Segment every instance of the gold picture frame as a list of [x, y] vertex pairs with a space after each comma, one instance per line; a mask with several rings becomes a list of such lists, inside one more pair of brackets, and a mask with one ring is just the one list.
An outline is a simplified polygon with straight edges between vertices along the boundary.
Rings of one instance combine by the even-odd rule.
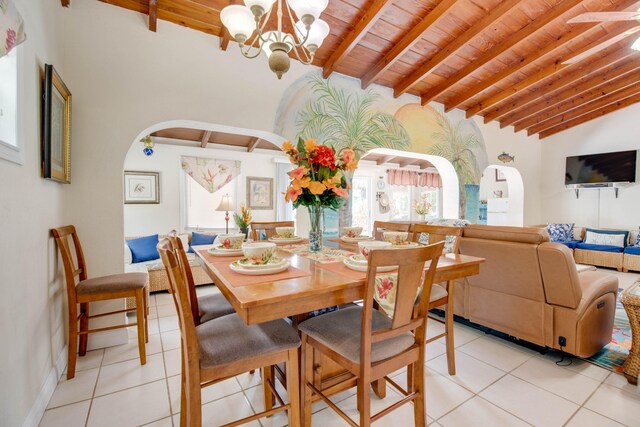
[[46, 63], [43, 86], [42, 141], [42, 177], [64, 183], [70, 183], [71, 119], [71, 93], [55, 70], [52, 65]]

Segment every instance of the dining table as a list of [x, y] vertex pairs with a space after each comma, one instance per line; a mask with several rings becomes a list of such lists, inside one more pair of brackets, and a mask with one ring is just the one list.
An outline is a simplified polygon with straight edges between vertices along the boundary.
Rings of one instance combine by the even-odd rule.
[[[367, 272], [351, 270], [343, 264], [342, 260], [354, 254], [338, 247], [324, 247], [321, 253], [309, 252], [307, 243], [288, 245], [279, 245], [276, 255], [289, 261], [291, 266], [285, 271], [271, 275], [249, 276], [234, 272], [229, 265], [243, 256], [233, 257], [216, 256], [208, 251], [213, 245], [194, 246], [193, 249], [207, 274], [233, 307], [241, 319], [248, 325], [257, 324], [277, 319], [290, 318], [294, 326], [311, 316], [329, 307], [336, 307], [362, 300], [364, 294]], [[478, 274], [485, 259], [466, 255], [448, 253], [441, 256], [438, 261], [434, 283], [447, 282], [453, 292], [453, 281]], [[344, 380], [343, 369], [330, 361], [320, 359], [322, 389], [336, 386]], [[384, 398], [385, 391], [383, 383], [379, 383], [373, 387], [377, 395]]]

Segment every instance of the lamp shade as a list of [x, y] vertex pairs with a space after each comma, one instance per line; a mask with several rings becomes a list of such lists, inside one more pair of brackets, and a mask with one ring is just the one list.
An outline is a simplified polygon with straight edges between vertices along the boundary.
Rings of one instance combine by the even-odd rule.
[[218, 207], [217, 206], [216, 211], [229, 211], [233, 210], [233, 203], [231, 195], [225, 194], [222, 198], [220, 203]]
[[637, 51], [640, 51], [640, 38], [639, 38], [632, 44], [631, 48]]
[[244, 0], [246, 7], [250, 9], [254, 6], [258, 6], [263, 9], [264, 13], [268, 12], [272, 6], [275, 1], [276, 0]]
[[[313, 23], [310, 28], [309, 35], [303, 46], [307, 47], [314, 44], [318, 48], [321, 46], [324, 40], [328, 35], [330, 31], [330, 27], [325, 21], [321, 19], [316, 19]], [[304, 24], [302, 21], [298, 21], [295, 25], [300, 40], [304, 40], [304, 36], [305, 36], [307, 32]]]
[[252, 12], [247, 7], [240, 5], [229, 5], [222, 10], [220, 17], [222, 22], [229, 32], [232, 37], [238, 41], [239, 36], [244, 38], [243, 42], [250, 37], [256, 27], [254, 16]]
[[329, 0], [288, 0], [288, 3], [299, 19], [306, 15], [310, 15], [317, 19], [320, 15], [326, 8]]

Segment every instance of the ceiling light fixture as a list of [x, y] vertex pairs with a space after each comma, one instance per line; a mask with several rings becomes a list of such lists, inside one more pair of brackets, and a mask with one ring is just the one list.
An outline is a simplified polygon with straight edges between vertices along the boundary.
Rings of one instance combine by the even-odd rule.
[[[289, 54], [291, 50], [299, 61], [307, 65], [312, 63], [315, 53], [329, 33], [329, 25], [318, 17], [326, 9], [329, 0], [244, 0], [245, 5], [228, 5], [221, 11], [221, 20], [231, 36], [238, 42], [243, 56], [250, 59], [256, 58], [263, 50], [267, 56], [270, 68], [279, 78], [290, 69], [290, 61]], [[283, 31], [283, 2], [286, 7], [288, 18], [290, 30], [293, 34]], [[271, 13], [276, 10], [276, 29], [269, 28]], [[252, 48], [257, 48], [257, 52], [253, 52]], [[296, 23], [295, 17], [300, 18]]]

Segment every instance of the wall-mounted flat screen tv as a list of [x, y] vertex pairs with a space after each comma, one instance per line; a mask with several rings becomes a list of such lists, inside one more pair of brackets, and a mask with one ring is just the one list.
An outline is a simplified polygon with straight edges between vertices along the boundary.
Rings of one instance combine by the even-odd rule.
[[585, 184], [631, 183], [636, 182], [637, 159], [638, 155], [637, 149], [630, 151], [626, 151], [596, 154], [567, 157], [566, 162], [565, 185]]

